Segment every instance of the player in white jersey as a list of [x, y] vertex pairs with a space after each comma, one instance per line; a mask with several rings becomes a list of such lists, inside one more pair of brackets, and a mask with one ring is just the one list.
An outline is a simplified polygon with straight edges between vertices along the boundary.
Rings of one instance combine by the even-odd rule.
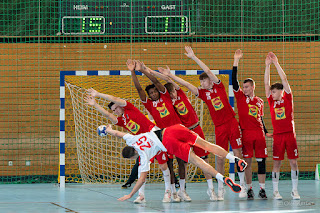
[[140, 173], [140, 177], [130, 193], [118, 199], [118, 200], [123, 201], [131, 198], [139, 189], [144, 183], [150, 168], [150, 160], [161, 152], [166, 151], [171, 154], [175, 155], [185, 161], [194, 164], [204, 171], [210, 174], [217, 179], [222, 181], [231, 188], [231, 190], [237, 193], [241, 192], [241, 187], [232, 181], [229, 177], [225, 177], [216, 171], [212, 166], [208, 164], [202, 159], [196, 155], [192, 150], [192, 146], [197, 146], [214, 154], [231, 160], [235, 160], [243, 172], [247, 165], [246, 162], [236, 157], [224, 150], [224, 149], [201, 138], [197, 134], [180, 124], [174, 125], [161, 130], [147, 132], [137, 135], [133, 135], [116, 130], [113, 130], [110, 124], [106, 127], [106, 132], [114, 136], [125, 139], [128, 146], [123, 149], [122, 154], [124, 158], [136, 159], [139, 154], [141, 160], [141, 164], [139, 169]]

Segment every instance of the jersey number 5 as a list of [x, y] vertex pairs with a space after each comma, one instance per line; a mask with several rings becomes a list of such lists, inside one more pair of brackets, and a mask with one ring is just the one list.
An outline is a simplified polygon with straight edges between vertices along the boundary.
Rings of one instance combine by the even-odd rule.
[[147, 140], [146, 136], [142, 136], [136, 143], [139, 147], [140, 150], [144, 151], [144, 148], [151, 148], [151, 146], [149, 142]]

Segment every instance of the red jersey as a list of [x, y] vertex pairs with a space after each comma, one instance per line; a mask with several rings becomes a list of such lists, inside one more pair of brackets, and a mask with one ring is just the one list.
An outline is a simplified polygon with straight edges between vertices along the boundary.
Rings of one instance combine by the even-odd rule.
[[152, 101], [151, 99], [147, 99], [146, 101], [147, 102], [143, 101], [142, 102], [146, 108], [150, 113], [154, 119], [156, 123], [159, 128], [165, 128], [171, 126], [175, 124], [181, 124], [181, 122], [172, 104], [172, 102], [169, 94], [167, 90], [166, 89], [165, 93], [160, 93], [160, 98], [156, 101]]
[[143, 133], [148, 132], [156, 125], [150, 121], [143, 113], [132, 104], [130, 102], [126, 101], [126, 105], [122, 108], [124, 108], [124, 112], [122, 116], [121, 117], [117, 117], [117, 123], [114, 124], [120, 126], [130, 131], [134, 135]]
[[239, 117], [239, 121], [241, 129], [248, 130], [263, 130], [263, 125], [261, 119], [263, 115], [263, 113], [264, 103], [262, 99], [256, 96], [252, 98], [249, 97], [245, 95], [241, 89], [240, 87], [239, 90], [234, 92], [235, 97], [237, 101], [237, 105]]
[[207, 105], [210, 112], [211, 117], [215, 126], [218, 126], [223, 124], [235, 117], [235, 113], [232, 108], [229, 102], [224, 86], [220, 80], [219, 83], [213, 85], [212, 89], [209, 90], [198, 88], [198, 97], [204, 101]]
[[295, 130], [293, 114], [293, 98], [292, 93], [289, 93], [289, 94], [285, 91], [284, 90], [284, 95], [281, 100], [282, 101], [277, 101], [273, 100], [271, 93], [268, 98], [268, 103], [269, 103], [272, 122], [273, 127], [274, 131], [274, 134], [276, 134], [288, 132], [294, 132]]
[[199, 121], [198, 117], [195, 111], [188, 98], [183, 91], [184, 90], [178, 89], [177, 92], [177, 98], [176, 100], [172, 100], [172, 103], [183, 125], [187, 127], [187, 128], [190, 127], [195, 124]]

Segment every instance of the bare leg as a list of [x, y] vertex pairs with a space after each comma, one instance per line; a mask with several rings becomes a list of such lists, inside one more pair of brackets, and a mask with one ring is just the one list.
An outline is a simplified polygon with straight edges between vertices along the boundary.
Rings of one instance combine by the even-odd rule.
[[248, 165], [245, 171], [246, 179], [246, 183], [248, 184], [252, 184], [252, 158], [246, 158], [246, 161]]

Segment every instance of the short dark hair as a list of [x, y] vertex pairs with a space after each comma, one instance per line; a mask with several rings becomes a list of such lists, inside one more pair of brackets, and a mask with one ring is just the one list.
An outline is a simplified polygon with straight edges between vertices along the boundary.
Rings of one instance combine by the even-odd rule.
[[156, 87], [154, 86], [156, 85], [152, 84], [147, 86], [146, 86], [145, 90], [149, 96], [149, 90]]
[[278, 82], [277, 82], [273, 84], [272, 84], [270, 88], [270, 90], [276, 89], [279, 90], [283, 90], [283, 84]]
[[169, 93], [173, 92], [175, 89], [173, 84], [171, 83], [167, 83], [163, 86], [165, 86]]
[[246, 83], [250, 82], [253, 87], [255, 85], [255, 81], [251, 78], [246, 78], [248, 79], [245, 79], [243, 83], [245, 84]]
[[134, 156], [135, 154], [135, 150], [134, 148], [129, 146], [125, 146], [122, 151], [122, 156], [125, 158], [130, 158]]
[[209, 77], [207, 74], [207, 73], [204, 72], [199, 75], [199, 80], [202, 80], [206, 78], [210, 78]]
[[108, 106], [111, 111], [111, 107], [115, 104], [114, 102], [110, 102], [108, 105]]

